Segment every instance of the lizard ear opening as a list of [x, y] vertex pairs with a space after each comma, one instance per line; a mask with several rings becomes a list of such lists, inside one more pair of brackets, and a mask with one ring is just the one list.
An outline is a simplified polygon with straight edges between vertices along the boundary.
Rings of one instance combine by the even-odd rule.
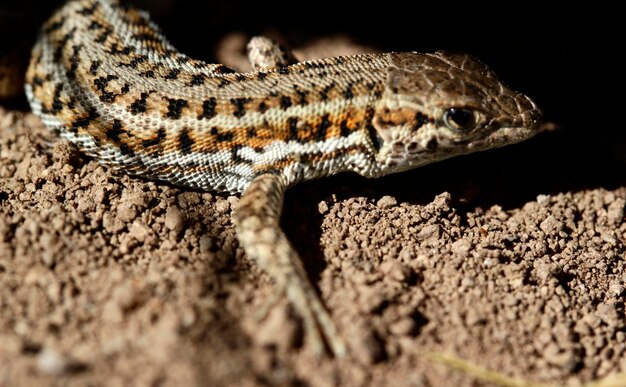
[[382, 147], [384, 143], [383, 139], [373, 125], [368, 125], [368, 133], [375, 151], [378, 152]]

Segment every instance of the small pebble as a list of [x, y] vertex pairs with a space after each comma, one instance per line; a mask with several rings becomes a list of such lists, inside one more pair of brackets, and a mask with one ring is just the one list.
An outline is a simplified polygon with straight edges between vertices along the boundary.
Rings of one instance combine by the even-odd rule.
[[377, 207], [383, 209], [389, 208], [394, 206], [398, 204], [396, 198], [388, 195], [386, 195], [379, 199], [377, 203]]
[[178, 232], [183, 229], [184, 223], [184, 216], [180, 210], [177, 206], [173, 205], [168, 208], [165, 215], [165, 227], [173, 231]]
[[318, 212], [321, 214], [325, 214], [329, 211], [329, 207], [326, 201], [320, 201], [318, 204]]
[[58, 376], [80, 371], [84, 369], [84, 365], [50, 348], [44, 348], [38, 355], [36, 361], [36, 367], [37, 371], [43, 374], [56, 375]]

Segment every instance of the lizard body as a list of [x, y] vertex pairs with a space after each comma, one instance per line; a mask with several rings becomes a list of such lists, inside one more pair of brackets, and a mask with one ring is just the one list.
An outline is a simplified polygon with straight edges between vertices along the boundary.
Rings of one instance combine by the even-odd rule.
[[299, 181], [350, 171], [372, 178], [409, 169], [445, 158], [522, 141], [537, 133], [541, 112], [529, 98], [508, 88], [482, 63], [468, 55], [443, 53], [392, 53], [330, 58], [291, 64], [269, 58], [256, 72], [238, 73], [222, 65], [194, 60], [175, 50], [145, 13], [112, 0], [76, 0], [68, 2], [46, 23], [34, 49], [26, 78], [26, 92], [32, 108], [49, 128], [77, 145], [81, 151], [117, 170], [186, 187], [243, 194], [234, 219], [241, 247], [275, 280], [278, 291], [284, 292], [302, 317], [308, 343], [320, 354], [326, 342], [333, 354], [342, 355], [347, 349], [308, 279], [299, 257], [278, 226], [284, 191]]

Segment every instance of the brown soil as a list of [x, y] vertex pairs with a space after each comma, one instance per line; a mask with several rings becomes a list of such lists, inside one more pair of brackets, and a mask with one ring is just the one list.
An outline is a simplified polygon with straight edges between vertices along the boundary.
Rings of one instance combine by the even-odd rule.
[[304, 259], [309, 273], [351, 350], [345, 359], [314, 359], [302, 345], [301, 326], [284, 299], [263, 318], [258, 315], [272, 300], [273, 284], [240, 250], [230, 218], [239, 197], [186, 190], [113, 173], [78, 153], [74, 146], [54, 140], [34, 115], [0, 108], [0, 385], [344, 385], [471, 385], [477, 382], [467, 374], [427, 360], [425, 353], [449, 353], [491, 370], [532, 381], [577, 384], [621, 371], [626, 350], [626, 321], [624, 317], [626, 230], [624, 219], [626, 186], [580, 188], [545, 183], [549, 171], [535, 170], [529, 161], [542, 151], [541, 144], [563, 134], [550, 133], [514, 147], [461, 158], [375, 181], [348, 174], [300, 185], [288, 192], [283, 225]]

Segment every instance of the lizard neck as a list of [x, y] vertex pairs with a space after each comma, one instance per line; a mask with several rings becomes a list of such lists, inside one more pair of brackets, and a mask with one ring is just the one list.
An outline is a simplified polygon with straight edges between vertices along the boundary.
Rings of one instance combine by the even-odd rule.
[[[376, 176], [380, 174], [376, 157], [376, 140], [372, 138], [373, 129], [372, 124], [375, 108], [381, 97], [384, 87], [384, 68], [368, 69], [362, 77], [354, 77], [355, 69], [345, 68], [346, 62], [353, 61], [352, 65], [363, 66], [363, 56], [358, 61], [353, 58], [338, 58], [342, 63], [320, 68], [334, 76], [328, 79], [318, 77], [308, 90], [290, 85], [291, 90], [279, 96], [269, 95], [260, 103], [276, 106], [275, 98], [283, 100], [280, 113], [268, 111], [261, 113], [254, 109], [247, 113], [248, 125], [241, 125], [255, 132], [249, 134], [250, 141], [240, 150], [257, 174], [272, 173], [284, 176], [287, 184], [291, 185], [299, 181], [313, 179], [346, 171], [353, 171], [365, 176]], [[377, 61], [381, 58], [371, 57]]]

